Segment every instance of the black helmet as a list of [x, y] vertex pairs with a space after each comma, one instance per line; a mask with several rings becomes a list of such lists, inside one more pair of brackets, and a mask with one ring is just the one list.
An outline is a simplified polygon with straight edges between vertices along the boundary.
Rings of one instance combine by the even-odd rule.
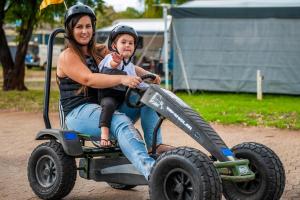
[[83, 14], [85, 14], [91, 17], [92, 23], [95, 28], [96, 17], [94, 12], [91, 7], [88, 6], [83, 4], [78, 4], [70, 7], [65, 14], [64, 21], [64, 25], [66, 29], [67, 24], [70, 20], [70, 19], [76, 15]]
[[108, 47], [110, 51], [114, 51], [114, 48], [113, 50], [112, 45], [114, 41], [119, 34], [127, 34], [131, 35], [134, 39], [135, 49], [136, 49], [138, 41], [138, 35], [137, 33], [132, 27], [124, 25], [119, 25], [112, 29], [112, 30], [109, 36], [108, 45]]

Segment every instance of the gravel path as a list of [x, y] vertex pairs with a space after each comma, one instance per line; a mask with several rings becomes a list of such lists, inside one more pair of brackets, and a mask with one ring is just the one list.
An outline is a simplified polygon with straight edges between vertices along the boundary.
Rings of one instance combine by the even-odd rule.
[[[40, 130], [44, 128], [42, 113], [31, 113], [9, 112], [0, 111], [0, 143], [1, 147], [0, 162], [0, 199], [18, 200], [31, 199], [38, 199], [32, 192], [27, 180], [26, 169], [28, 159], [33, 149], [42, 142], [34, 140], [36, 133]], [[277, 153], [284, 165], [287, 177], [286, 186], [282, 199], [287, 199], [292, 200], [300, 199], [300, 131], [290, 131], [271, 128], [232, 126], [212, 125], [216, 131], [220, 134], [224, 141], [230, 146], [247, 141], [253, 141], [265, 144], [271, 148]], [[148, 188], [141, 186], [129, 191], [120, 191], [112, 189], [105, 183], [99, 183], [82, 179], [78, 177], [74, 189], [65, 199], [82, 200], [144, 200], [149, 199]], [[188, 146], [203, 149], [188, 136], [169, 122], [164, 122], [163, 126], [164, 140], [171, 145], [180, 146]], [[57, 115], [51, 115], [50, 118], [54, 120], [57, 128], [58, 120]]]

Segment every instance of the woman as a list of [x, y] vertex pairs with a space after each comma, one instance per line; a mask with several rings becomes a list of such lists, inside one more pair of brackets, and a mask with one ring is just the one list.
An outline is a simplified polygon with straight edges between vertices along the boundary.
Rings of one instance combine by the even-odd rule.
[[[113, 87], [121, 84], [129, 87], [134, 88], [143, 80], [138, 76], [114, 75], [110, 75], [98, 73], [97, 65], [100, 61], [96, 51], [94, 38], [96, 17], [92, 9], [85, 5], [74, 5], [67, 10], [65, 17], [65, 27], [67, 43], [67, 47], [60, 55], [58, 59], [57, 70], [61, 99], [61, 103], [66, 119], [66, 124], [69, 129], [84, 133], [100, 139], [101, 133], [99, 126], [99, 121], [101, 113], [101, 108], [97, 101], [97, 89]], [[123, 153], [142, 174], [148, 179], [151, 168], [155, 161], [148, 154], [144, 141], [133, 125], [132, 121], [135, 122], [141, 114], [141, 120], [146, 142], [149, 150], [151, 146], [152, 134], [154, 127], [158, 119], [157, 113], [150, 108], [145, 106], [140, 109], [129, 109], [124, 103], [118, 112], [115, 112], [112, 119], [110, 130], [111, 135], [118, 140], [119, 145]], [[168, 145], [160, 145], [158, 148], [158, 153], [169, 149]], [[149, 73], [141, 68], [137, 67], [137, 75], [141, 75]], [[162, 144], [161, 135], [159, 131], [157, 144]], [[161, 82], [158, 76], [156, 83]]]

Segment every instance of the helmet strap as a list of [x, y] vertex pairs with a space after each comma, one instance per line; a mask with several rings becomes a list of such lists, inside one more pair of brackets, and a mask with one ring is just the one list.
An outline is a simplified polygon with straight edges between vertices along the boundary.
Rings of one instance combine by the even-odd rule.
[[130, 62], [131, 61], [131, 57], [126, 61], [123, 57], [123, 66], [127, 66]]

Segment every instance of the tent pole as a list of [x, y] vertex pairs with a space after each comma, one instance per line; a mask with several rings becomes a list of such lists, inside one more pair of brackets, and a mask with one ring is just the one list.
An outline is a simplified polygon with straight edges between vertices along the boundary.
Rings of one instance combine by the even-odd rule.
[[180, 64], [183, 74], [184, 80], [186, 84], [188, 93], [190, 95], [191, 93], [189, 83], [187, 78], [187, 74], [186, 72], [184, 63], [181, 49], [179, 45], [178, 39], [176, 34], [174, 22], [172, 25], [174, 36], [175, 42], [177, 49], [176, 47], [178, 57], [179, 57]]
[[170, 5], [162, 5], [163, 9], [164, 26], [164, 61], [165, 77], [165, 88], [168, 89], [169, 89], [169, 76], [168, 59], [168, 36], [167, 17], [167, 10], [169, 6]]
[[263, 99], [262, 84], [263, 76], [261, 75], [261, 71], [259, 70], [257, 70], [257, 98], [258, 100], [262, 100]]

